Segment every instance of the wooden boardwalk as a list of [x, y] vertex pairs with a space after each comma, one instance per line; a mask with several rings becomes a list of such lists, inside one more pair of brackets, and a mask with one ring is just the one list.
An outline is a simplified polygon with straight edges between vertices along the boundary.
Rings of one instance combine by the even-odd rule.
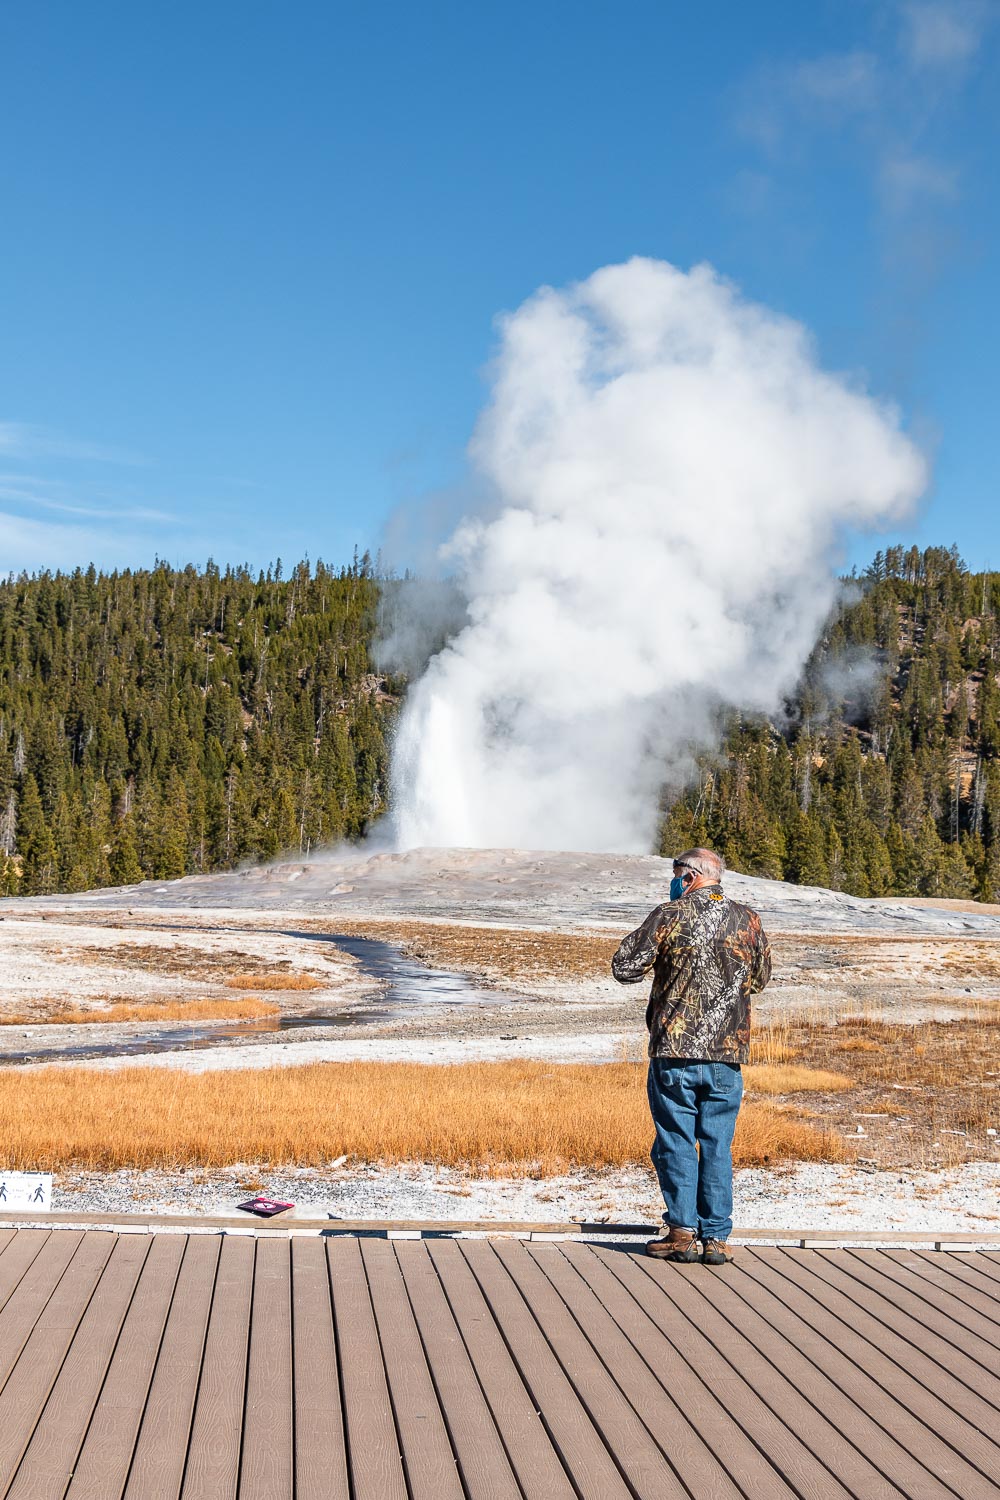
[[488, 1239], [151, 1234], [0, 1229], [0, 1495], [26, 1500], [228, 1500], [461, 1500], [485, 1500], [776, 1497], [998, 1500], [1000, 1482], [1000, 1252], [742, 1248], [733, 1267], [674, 1266], [652, 1261], [633, 1247]]

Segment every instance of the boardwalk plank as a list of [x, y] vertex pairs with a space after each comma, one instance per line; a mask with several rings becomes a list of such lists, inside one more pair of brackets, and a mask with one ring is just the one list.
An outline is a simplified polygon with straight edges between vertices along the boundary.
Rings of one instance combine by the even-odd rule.
[[60, 1500], [68, 1486], [150, 1247], [148, 1238], [119, 1238], [80, 1322], [8, 1493], [10, 1500]]
[[[943, 1314], [967, 1332], [973, 1340], [979, 1340], [995, 1352], [1000, 1332], [996, 1322], [996, 1305], [992, 1304], [988, 1316], [978, 1312], [959, 1295], [960, 1289], [949, 1281], [942, 1282], [936, 1277], [929, 1277], [925, 1273], [924, 1264], [912, 1256], [912, 1250], [900, 1255], [899, 1251], [885, 1250], [879, 1260], [870, 1259], [874, 1251], [852, 1251], [853, 1256], [862, 1258], [867, 1266], [875, 1266], [883, 1277], [887, 1277]], [[995, 1367], [1000, 1375], [1000, 1360]]]
[[66, 1269], [84, 1239], [84, 1234], [76, 1231], [51, 1236], [29, 1259], [27, 1266], [20, 1267], [20, 1276], [0, 1313], [0, 1390], [4, 1386], [16, 1364], [24, 1346]]
[[979, 1428], [987, 1430], [1000, 1418], [1000, 1390], [980, 1369], [963, 1358], [960, 1351], [900, 1312], [893, 1304], [834, 1264], [828, 1256], [809, 1253], [808, 1262], [801, 1259], [795, 1263], [802, 1268], [797, 1274], [808, 1277], [808, 1288], [815, 1298], [831, 1297], [834, 1310], [847, 1322], [857, 1328], [922, 1385]]
[[1000, 1297], [1000, 1254], [991, 1252], [977, 1251], [949, 1251], [945, 1253], [933, 1252], [947, 1259], [949, 1264], [960, 1264], [968, 1274], [975, 1273], [970, 1285], [975, 1284], [989, 1296]]
[[[663, 1387], [669, 1400], [729, 1475], [737, 1477], [740, 1491], [754, 1500], [769, 1500], [796, 1493], [725, 1408], [689, 1347], [687, 1353], [676, 1346], [591, 1247], [573, 1242], [558, 1246], [561, 1255], [567, 1259]], [[670, 1420], [665, 1409], [661, 1429], [669, 1442], [668, 1455], [691, 1488], [686, 1469], [677, 1456], [677, 1418]]]
[[[556, 1246], [528, 1246], [528, 1254], [546, 1276], [607, 1369], [683, 1484], [695, 1493], [708, 1493], [722, 1500], [742, 1494], [700, 1434], [684, 1407], [676, 1404], [578, 1270]], [[774, 1473], [768, 1466], [773, 1492]], [[593, 1262], [592, 1251], [586, 1257]]]
[[8, 1243], [0, 1257], [0, 1310], [4, 1307], [17, 1289], [26, 1272], [45, 1245], [50, 1233], [44, 1230], [26, 1230], [21, 1232], [9, 1231], [11, 1235], [18, 1234], [12, 1245]]
[[1000, 1358], [995, 1342], [973, 1331], [945, 1306], [934, 1304], [951, 1300], [957, 1311], [960, 1306], [954, 1299], [948, 1299], [928, 1285], [927, 1295], [921, 1295], [912, 1283], [901, 1280], [898, 1268], [868, 1260], [861, 1251], [828, 1252], [845, 1271], [881, 1295], [907, 1317], [949, 1342], [969, 1361], [974, 1362], [995, 1378], [1000, 1371]]
[[295, 1237], [292, 1241], [293, 1354], [296, 1500], [349, 1500], [350, 1490], [329, 1275], [324, 1242], [318, 1238]]
[[[493, 1248], [522, 1294], [608, 1448], [614, 1453], [628, 1480], [640, 1492], [668, 1496], [685, 1496], [685, 1489], [674, 1470], [605, 1365], [590, 1336], [591, 1330], [583, 1331], [557, 1289], [542, 1272], [537, 1251], [534, 1255], [521, 1242], [497, 1241]], [[541, 1259], [553, 1258], [558, 1267], [558, 1250], [548, 1245]]]
[[343, 1388], [344, 1414], [350, 1467], [354, 1488], [354, 1500], [407, 1500], [407, 1489], [379, 1338], [358, 1240], [337, 1238], [328, 1242], [327, 1248]]
[[841, 1397], [835, 1386], [809, 1363], [789, 1342], [772, 1333], [765, 1320], [743, 1305], [733, 1306], [726, 1285], [727, 1279], [741, 1276], [737, 1266], [714, 1273], [701, 1266], [668, 1265], [646, 1257], [639, 1263], [643, 1272], [666, 1292], [684, 1316], [697, 1323], [740, 1373], [763, 1394], [767, 1402], [790, 1430], [797, 1432], [817, 1456], [851, 1493], [864, 1500], [905, 1494], [866, 1456], [875, 1424], [867, 1435], [863, 1416]]
[[398, 1242], [394, 1251], [399, 1265], [469, 1500], [521, 1500], [521, 1491], [513, 1473], [479, 1381], [425, 1244]]
[[227, 1236], [222, 1243], [204, 1348], [203, 1361], [186, 1466], [181, 1493], [185, 1500], [231, 1500], [236, 1495], [245, 1397], [250, 1316], [254, 1275], [255, 1239]]
[[118, 1500], [124, 1489], [145, 1404], [184, 1248], [184, 1238], [166, 1235], [153, 1237], [100, 1394], [100, 1399], [77, 1460], [67, 1494], [74, 1500]]
[[970, 1285], [974, 1285], [991, 1297], [1000, 1298], [1000, 1255], [994, 1253], [977, 1251], [950, 1251], [945, 1253], [939, 1252], [930, 1252], [944, 1260], [950, 1269], [961, 1265], [963, 1272], [970, 1274]]
[[17, 1233], [16, 1229], [10, 1228], [0, 1229], [0, 1255]]
[[975, 1259], [976, 1269], [995, 1280], [1000, 1281], [1000, 1252], [980, 1250], [971, 1254], [968, 1259]]
[[1000, 1339], [1000, 1288], [994, 1290], [983, 1283], [983, 1278], [949, 1253], [916, 1250], [909, 1252], [903, 1263], [908, 1264], [935, 1285], [955, 1296], [973, 1310], [991, 1321], [996, 1327], [995, 1338]]
[[[672, 1275], [649, 1275], [644, 1255], [595, 1248], [595, 1253], [724, 1404], [727, 1411], [796, 1493], [811, 1500], [857, 1495], [832, 1468], [823, 1463], [805, 1439], [815, 1414], [807, 1402], [787, 1399], [781, 1379], [773, 1381], [769, 1365], [756, 1359], [756, 1352], [723, 1321], [703, 1312], [698, 1298], [691, 1296], [683, 1266], [662, 1267]], [[733, 1348], [738, 1348], [742, 1357], [735, 1361]]]
[[[882, 1396], [875, 1383], [839, 1351], [830, 1338], [833, 1326], [817, 1328], [801, 1316], [800, 1304], [809, 1301], [789, 1282], [780, 1296], [749, 1274], [752, 1255], [747, 1253], [747, 1268], [735, 1277], [711, 1277], [713, 1302], [735, 1326], [742, 1327], [759, 1351], [793, 1379], [797, 1389], [813, 1403], [852, 1446], [869, 1460], [882, 1476], [901, 1493], [925, 1500], [945, 1500], [949, 1490], [891, 1429], [891, 1415], [895, 1415], [897, 1424], [907, 1427], [911, 1438], [922, 1438], [924, 1429]], [[945, 1448], [942, 1453], [960, 1467], [957, 1457]], [[889, 1414], [890, 1423], [877, 1420]], [[976, 1500], [986, 1500], [979, 1490]]]
[[632, 1493], [596, 1429], [589, 1414], [518, 1289], [489, 1241], [470, 1241], [460, 1243], [460, 1249], [477, 1280], [531, 1396], [560, 1455], [584, 1500], [612, 1500]]
[[18, 1361], [0, 1395], [0, 1492], [4, 1493], [15, 1473], [58, 1375], [77, 1329], [117, 1242], [116, 1236], [92, 1230], [85, 1235], [23, 1345]]
[[125, 1491], [125, 1500], [177, 1500], [183, 1476], [222, 1239], [208, 1236], [190, 1236], [184, 1241], [181, 1265], [166, 1321]]
[[[808, 1272], [797, 1273], [797, 1255], [745, 1253], [740, 1261], [757, 1288], [746, 1296], [772, 1324], [812, 1357], [821, 1360], [824, 1371], [853, 1402], [884, 1430], [891, 1442], [879, 1449], [879, 1464], [889, 1469], [894, 1443], [905, 1449], [909, 1462], [900, 1463], [897, 1455], [890, 1473], [905, 1488], [920, 1494], [942, 1493], [945, 1484], [967, 1496], [988, 1500], [994, 1492], [993, 1477], [1000, 1476], [1000, 1452], [895, 1362], [888, 1352], [851, 1325], [849, 1305], [843, 1308], [843, 1319], [833, 1309], [831, 1297], [814, 1298], [808, 1284]], [[807, 1344], [792, 1320], [805, 1323], [816, 1333], [818, 1342]]]
[[513, 1470], [526, 1497], [544, 1496], [546, 1500], [573, 1500], [576, 1495], [490, 1309], [477, 1282], [456, 1241], [446, 1240], [427, 1243], [427, 1252], [436, 1271]]
[[247, 1377], [247, 1389], [239, 1488], [240, 1500], [292, 1500], [294, 1474], [292, 1406], [292, 1352], [290, 1246], [286, 1239], [262, 1238], [257, 1240]]
[[385, 1240], [361, 1241], [362, 1256], [381, 1342], [410, 1494], [420, 1500], [441, 1496], [443, 1500], [462, 1500], [463, 1492], [452, 1447], [404, 1283], [391, 1243]]

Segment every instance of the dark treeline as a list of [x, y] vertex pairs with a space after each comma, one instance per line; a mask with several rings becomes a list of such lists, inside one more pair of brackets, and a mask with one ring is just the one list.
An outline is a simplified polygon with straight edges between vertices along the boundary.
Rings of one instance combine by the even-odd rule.
[[43, 574], [0, 582], [0, 888], [6, 893], [37, 894], [217, 870], [342, 838], [355, 839], [385, 807], [387, 780], [386, 730], [395, 702], [369, 660], [380, 588], [367, 557], [340, 571], [301, 563], [284, 579], [280, 566], [254, 577], [246, 568], [168, 568], [110, 573]]
[[703, 762], [700, 782], [666, 810], [660, 838], [663, 853], [703, 842], [721, 849], [733, 867], [746, 872], [869, 895], [898, 894], [1000, 900], [1000, 575], [970, 573], [955, 550], [899, 548], [882, 551], [848, 594], [810, 660], [799, 695], [781, 725], [736, 718], [727, 725], [721, 756]]
[[[340, 571], [300, 563], [289, 576], [227, 567], [49, 574], [0, 582], [0, 891], [37, 894], [219, 870], [360, 835], [387, 808], [388, 737], [402, 684], [377, 675], [370, 657], [384, 585], [365, 558]], [[662, 852], [697, 843], [715, 845], [741, 871], [865, 894], [1000, 898], [1000, 576], [970, 573], [954, 550], [893, 548], [853, 582], [807, 666], [802, 686], [781, 724], [735, 716], [723, 728], [722, 752], [702, 761], [700, 780], [664, 811]]]

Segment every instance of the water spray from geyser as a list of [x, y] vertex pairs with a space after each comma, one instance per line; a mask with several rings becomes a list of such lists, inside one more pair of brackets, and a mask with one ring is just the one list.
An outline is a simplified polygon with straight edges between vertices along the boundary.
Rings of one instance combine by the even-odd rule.
[[901, 429], [898, 413], [847, 379], [820, 369], [807, 329], [752, 302], [705, 264], [685, 273], [662, 261], [637, 259], [604, 268], [565, 290], [542, 289], [502, 322], [491, 396], [470, 441], [470, 459], [493, 493], [488, 514], [463, 520], [442, 551], [468, 599], [468, 622], [411, 686], [396, 737], [393, 766], [396, 845], [646, 852], [652, 845], [663, 782], [683, 784], [692, 770], [692, 752], [712, 744], [720, 706], [772, 713], [793, 688], [835, 598], [837, 549], [846, 528], [882, 528], [906, 516], [927, 482], [925, 459]]

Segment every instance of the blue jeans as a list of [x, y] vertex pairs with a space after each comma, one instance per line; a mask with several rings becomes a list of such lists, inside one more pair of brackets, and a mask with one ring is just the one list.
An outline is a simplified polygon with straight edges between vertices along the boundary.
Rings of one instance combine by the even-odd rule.
[[732, 1141], [744, 1087], [740, 1065], [720, 1062], [667, 1058], [649, 1059], [647, 1090], [656, 1135], [651, 1154], [665, 1205], [665, 1224], [696, 1229], [701, 1239], [727, 1240], [732, 1230]]

